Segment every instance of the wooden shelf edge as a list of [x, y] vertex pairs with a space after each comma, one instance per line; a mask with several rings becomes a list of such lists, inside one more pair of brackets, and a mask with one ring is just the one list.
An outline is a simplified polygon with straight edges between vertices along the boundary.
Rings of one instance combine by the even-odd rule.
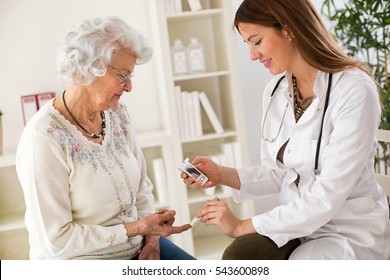
[[185, 11], [178, 13], [167, 14], [166, 17], [169, 20], [178, 20], [192, 18], [202, 17], [215, 15], [219, 15], [223, 13], [223, 10], [219, 8], [214, 8], [216, 9], [206, 9], [198, 11]]
[[0, 214], [0, 232], [10, 231], [15, 230], [17, 230], [25, 228], [24, 215], [24, 211], [19, 211], [21, 212], [10, 213], [6, 213]]
[[9, 167], [14, 166], [15, 165], [16, 157], [16, 152], [12, 152], [14, 153], [7, 153], [0, 155], [0, 168]]

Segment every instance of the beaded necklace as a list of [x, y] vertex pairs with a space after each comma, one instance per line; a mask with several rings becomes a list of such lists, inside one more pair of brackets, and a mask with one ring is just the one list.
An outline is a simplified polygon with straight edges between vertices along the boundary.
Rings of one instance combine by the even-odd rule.
[[[309, 97], [301, 101], [300, 99], [299, 101], [299, 91], [297, 87], [297, 82], [295, 77], [293, 75], [292, 78], [293, 87], [294, 97], [294, 111], [296, 122], [298, 121], [314, 98], [315, 97]], [[307, 106], [302, 106], [302, 103], [304, 102], [304, 100]]]
[[75, 118], [70, 111], [65, 101], [65, 92], [64, 90], [62, 97], [63, 102], [66, 110], [69, 114], [74, 122], [84, 131], [88, 134], [88, 136], [95, 139], [104, 137], [105, 135], [106, 122], [105, 117], [104, 111], [100, 111], [100, 114], [102, 118], [102, 132], [98, 134], [95, 134], [90, 132], [81, 125]]

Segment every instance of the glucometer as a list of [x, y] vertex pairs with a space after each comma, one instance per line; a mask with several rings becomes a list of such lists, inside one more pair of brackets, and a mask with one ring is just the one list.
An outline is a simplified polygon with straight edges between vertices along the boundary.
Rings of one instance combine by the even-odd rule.
[[201, 186], [205, 186], [204, 185], [208, 180], [207, 176], [206, 176], [193, 165], [190, 163], [188, 158], [187, 158], [183, 161], [181, 169], [180, 167], [179, 170], [185, 173], [189, 176], [191, 176], [195, 177], [195, 181], [201, 181]]
[[[201, 219], [195, 216], [191, 221], [190, 223], [191, 227], [194, 227], [199, 224], [199, 223]], [[211, 200], [219, 201], [220, 199], [216, 196]]]

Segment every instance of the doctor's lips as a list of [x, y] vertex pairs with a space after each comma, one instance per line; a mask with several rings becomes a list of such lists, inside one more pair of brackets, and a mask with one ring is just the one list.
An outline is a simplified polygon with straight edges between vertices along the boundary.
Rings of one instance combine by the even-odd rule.
[[261, 63], [266, 67], [268, 67], [272, 59], [267, 59], [269, 60], [260, 60]]

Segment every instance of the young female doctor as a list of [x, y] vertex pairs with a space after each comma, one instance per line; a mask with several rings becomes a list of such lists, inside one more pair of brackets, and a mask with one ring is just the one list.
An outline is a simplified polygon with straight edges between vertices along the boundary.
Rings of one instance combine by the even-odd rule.
[[[275, 77], [266, 86], [263, 97], [263, 113], [261, 137], [261, 165], [252, 167], [236, 169], [218, 165], [206, 157], [197, 156], [192, 162], [210, 179], [204, 187], [212, 187], [218, 184], [229, 185], [233, 190], [233, 197], [237, 202], [279, 192], [280, 205], [265, 213], [242, 221], [234, 216], [224, 201], [207, 201], [197, 215], [205, 225], [217, 225], [222, 232], [236, 240], [224, 251], [223, 259], [387, 259], [390, 255], [390, 229], [389, 210], [384, 192], [374, 178], [374, 155], [377, 145], [375, 134], [380, 120], [381, 108], [376, 86], [367, 67], [343, 53], [323, 24], [318, 13], [308, 0], [276, 0], [270, 1], [244, 0], [236, 13], [234, 24], [245, 43], [249, 46], [251, 59], [260, 61]], [[182, 173], [183, 181], [192, 187], [199, 187], [200, 183]]]

